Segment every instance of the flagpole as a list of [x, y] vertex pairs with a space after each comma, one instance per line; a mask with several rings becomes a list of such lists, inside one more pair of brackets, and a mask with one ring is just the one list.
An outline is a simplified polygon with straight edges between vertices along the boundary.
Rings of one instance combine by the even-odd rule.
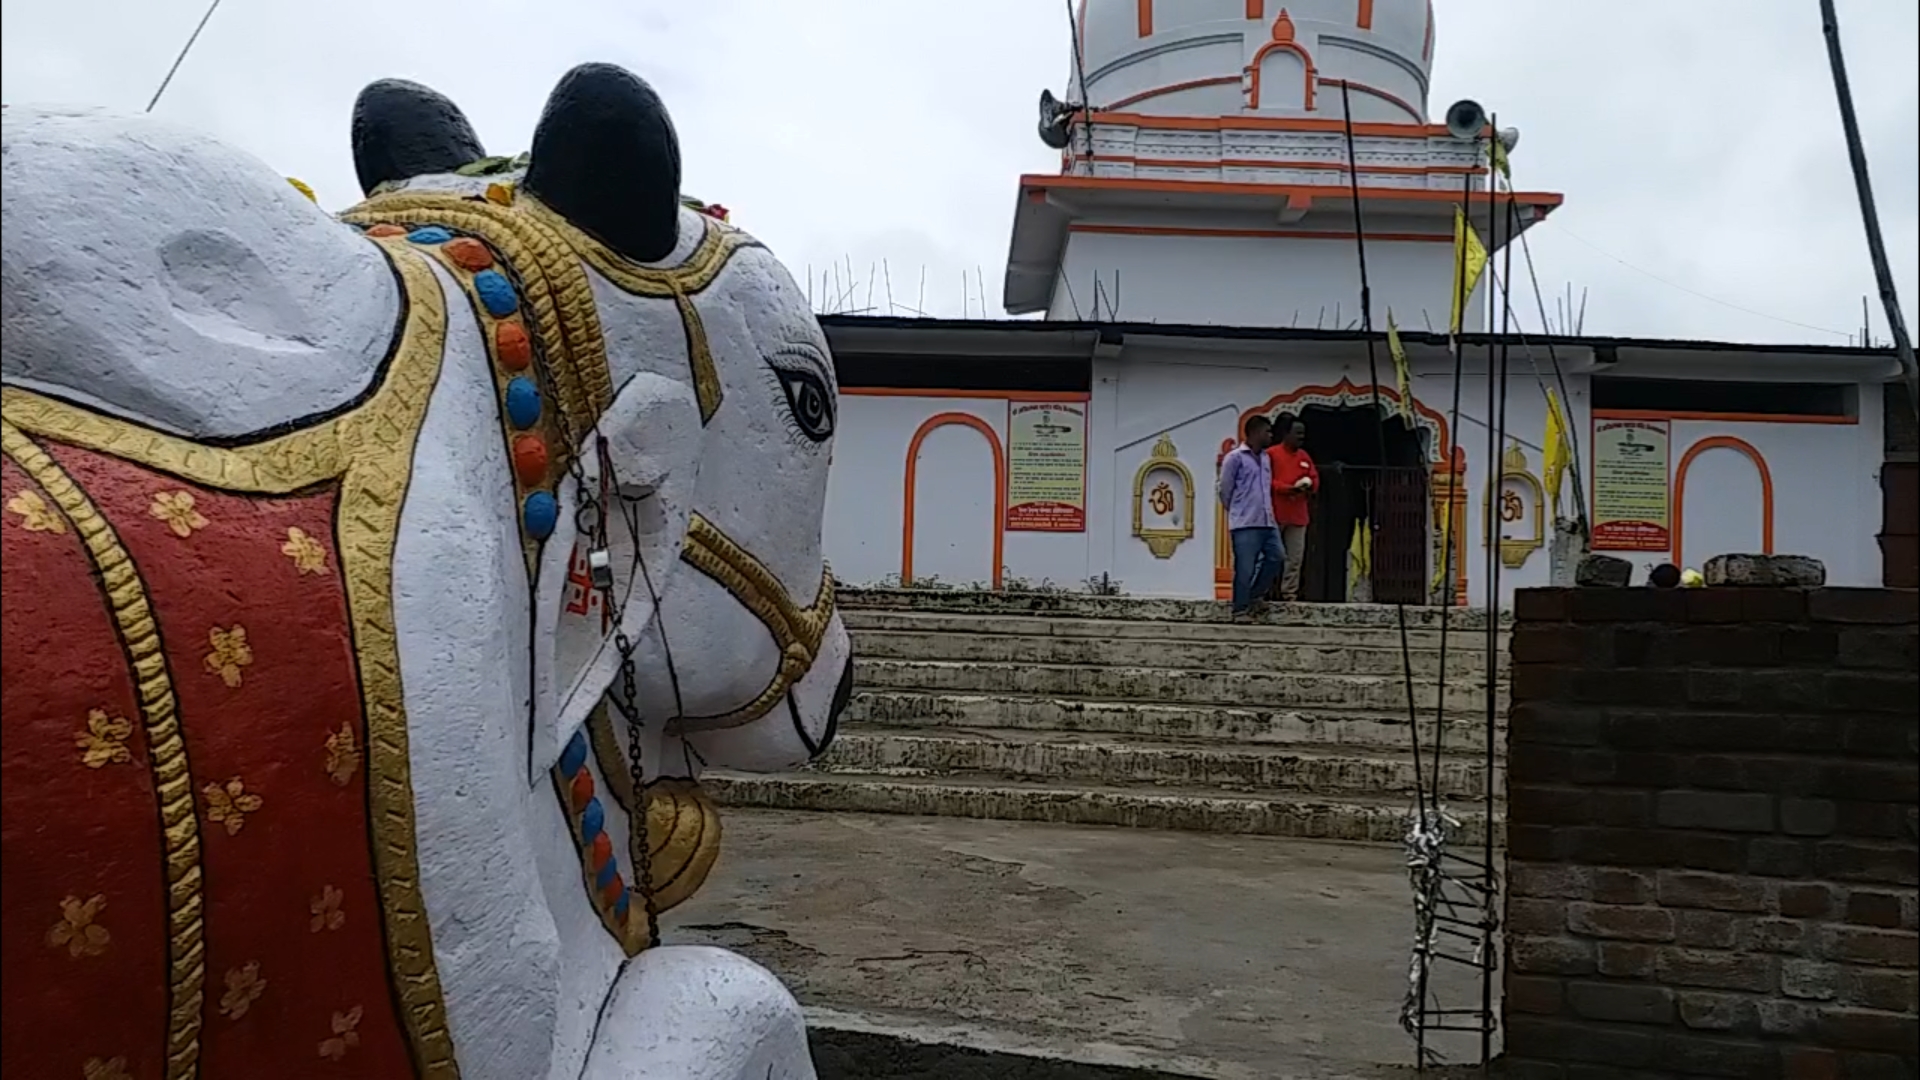
[[1821, 0], [1823, 27], [1849, 157], [1875, 277], [1903, 375], [1911, 407], [1920, 414], [1920, 372], [1900, 307], [1872, 192], [1866, 157], [1848, 80], [1833, 0]]

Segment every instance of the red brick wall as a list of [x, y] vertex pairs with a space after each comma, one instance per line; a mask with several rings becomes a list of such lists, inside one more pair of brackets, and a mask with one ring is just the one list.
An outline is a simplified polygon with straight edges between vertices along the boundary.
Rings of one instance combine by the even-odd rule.
[[1920, 1074], [1920, 936], [1916, 936], [1920, 850], [1920, 639], [1915, 592], [1871, 589], [1715, 589], [1670, 591], [1635, 589], [1529, 589], [1516, 594], [1510, 727], [1504, 1036], [1509, 1076], [1577, 1080], [1593, 1077], [1910, 1078]]

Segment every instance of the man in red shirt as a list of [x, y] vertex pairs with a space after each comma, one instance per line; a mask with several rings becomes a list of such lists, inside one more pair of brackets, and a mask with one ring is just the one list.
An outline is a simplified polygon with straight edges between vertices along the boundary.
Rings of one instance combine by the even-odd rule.
[[1267, 451], [1272, 467], [1272, 506], [1284, 553], [1284, 571], [1281, 581], [1282, 599], [1287, 602], [1298, 602], [1307, 529], [1310, 519], [1310, 499], [1319, 489], [1319, 475], [1313, 460], [1303, 448], [1306, 425], [1291, 413], [1278, 416], [1275, 429], [1276, 441]]

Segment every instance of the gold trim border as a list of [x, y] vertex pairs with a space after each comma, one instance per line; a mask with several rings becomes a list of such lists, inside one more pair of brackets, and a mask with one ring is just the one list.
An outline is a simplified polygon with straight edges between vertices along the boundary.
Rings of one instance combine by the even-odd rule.
[[[695, 778], [660, 776], [644, 785], [651, 885], [657, 912], [664, 912], [688, 900], [703, 885], [720, 852], [723, 834], [721, 819], [711, 797]], [[589, 746], [615, 800], [632, 822], [635, 803], [632, 780], [609, 713], [604, 705], [588, 716]], [[638, 873], [638, 839], [629, 825], [628, 860]]]
[[[1155, 558], [1164, 560], [1172, 557], [1180, 544], [1194, 536], [1195, 482], [1191, 471], [1179, 458], [1179, 453], [1168, 434], [1163, 434], [1154, 445], [1150, 455], [1136, 471], [1133, 482], [1132, 535], [1144, 541]], [[1182, 480], [1184, 487], [1184, 504], [1183, 525], [1175, 528], [1145, 528], [1142, 505], [1145, 495], [1145, 480], [1156, 470], [1171, 471]]]
[[168, 1080], [190, 1080], [198, 1074], [204, 983], [204, 875], [191, 772], [159, 629], [138, 571], [116, 532], [65, 470], [13, 424], [0, 419], [0, 450], [51, 498], [83, 542], [88, 557], [107, 594], [119, 641], [130, 660], [147, 740], [150, 772], [157, 796], [165, 844], [168, 908], [169, 1017], [167, 1031]]
[[126, 459], [204, 486], [245, 494], [285, 494], [337, 478], [343, 485], [334, 528], [353, 628], [368, 729], [368, 760], [375, 865], [382, 905], [390, 975], [419, 1075], [426, 1080], [456, 1080], [458, 1074], [419, 876], [406, 718], [392, 600], [395, 535], [411, 475], [414, 449], [440, 369], [447, 335], [448, 304], [426, 258], [401, 241], [378, 241], [402, 279], [407, 311], [401, 341], [380, 388], [367, 401], [346, 414], [297, 432], [240, 448], [209, 447], [13, 387], [0, 394], [0, 415], [21, 431]]
[[373, 197], [340, 215], [343, 221], [365, 226], [387, 224], [408, 227], [440, 225], [480, 238], [502, 255], [516, 277], [516, 291], [527, 310], [539, 357], [553, 383], [569, 445], [578, 446], [612, 401], [611, 375], [598, 311], [587, 275], [565, 240], [538, 217], [487, 201], [469, 199], [454, 194], [403, 190]]
[[749, 703], [724, 715], [708, 717], [677, 717], [667, 725], [666, 734], [677, 735], [690, 731], [726, 729], [750, 723], [766, 715], [815, 662], [822, 640], [836, 610], [836, 591], [830, 568], [823, 565], [821, 581], [813, 604], [800, 608], [772, 571], [697, 511], [690, 514], [681, 559], [708, 576], [757, 617], [768, 630], [781, 654], [779, 667], [768, 686]]

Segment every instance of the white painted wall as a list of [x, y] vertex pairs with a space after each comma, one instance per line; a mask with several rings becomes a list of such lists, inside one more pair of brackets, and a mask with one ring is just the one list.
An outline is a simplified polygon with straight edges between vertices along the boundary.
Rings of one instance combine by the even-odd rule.
[[[1332, 329], [1359, 325], [1359, 262], [1353, 240], [1163, 235], [1077, 231], [1070, 236], [1063, 262], [1066, 287], [1055, 288], [1049, 319], [1093, 318], [1094, 282], [1101, 281], [1103, 298], [1118, 296], [1117, 318], [1124, 321], [1243, 326], [1291, 326]], [[1376, 327], [1384, 327], [1389, 308], [1403, 329], [1444, 331], [1449, 316], [1454, 265], [1451, 242], [1382, 241], [1378, 234], [1434, 230], [1431, 222], [1417, 226], [1379, 217], [1368, 222], [1368, 270]], [[1223, 217], [1217, 220], [1183, 219], [1180, 225], [1211, 228], [1239, 226], [1274, 229], [1273, 221], [1241, 222]], [[1481, 328], [1484, 286], [1469, 299], [1465, 324], [1468, 331]]]
[[[1199, 516], [1194, 540], [1182, 545], [1173, 560], [1157, 560], [1131, 533], [1131, 478], [1161, 432], [1169, 432], [1200, 486], [1210, 492], [1215, 473], [1214, 459], [1223, 440], [1233, 437], [1240, 413], [1304, 386], [1338, 384], [1343, 378], [1359, 387], [1372, 384], [1365, 361], [1295, 359], [1268, 362], [1255, 354], [1183, 354], [1130, 349], [1121, 360], [1095, 363], [1095, 399], [1112, 398], [1116, 417], [1107, 446], [1113, 488], [1112, 505], [1127, 516], [1111, 518], [1112, 573], [1133, 594], [1213, 597], [1214, 517], [1210, 508]], [[1465, 537], [1470, 603], [1484, 604], [1487, 576], [1483, 568], [1481, 497], [1487, 482], [1487, 378], [1469, 373], [1463, 378], [1459, 430], [1454, 436], [1467, 456], [1469, 496]], [[1510, 377], [1505, 426], [1508, 438], [1521, 444], [1535, 475], [1540, 469], [1546, 405], [1539, 385], [1530, 369]], [[1451, 410], [1452, 372], [1415, 370], [1415, 398], [1445, 415]], [[1501, 568], [1500, 595], [1509, 600], [1513, 589], [1548, 585], [1547, 555], [1543, 548], [1518, 570]], [[1588, 397], [1585, 378], [1569, 378], [1571, 422], [1585, 432]], [[1380, 357], [1383, 383], [1392, 377], [1384, 352]], [[1297, 355], [1299, 344], [1286, 346]], [[1562, 497], [1571, 500], [1571, 485]]]
[[[1105, 570], [1131, 595], [1212, 598], [1214, 586], [1214, 459], [1242, 412], [1304, 385], [1369, 384], [1365, 360], [1301, 357], [1295, 342], [1286, 361], [1271, 360], [1257, 353], [1130, 348], [1117, 360], [1096, 360], [1088, 420], [1088, 530], [1085, 534], [1006, 533], [1004, 557], [1007, 575], [1074, 587]], [[1834, 585], [1874, 585], [1880, 577], [1875, 541], [1880, 437], [1879, 387], [1864, 385], [1858, 425], [1683, 420], [1672, 423], [1671, 467], [1700, 439], [1723, 434], [1746, 440], [1766, 458], [1773, 479], [1775, 551], [1821, 558]], [[825, 549], [837, 575], [849, 583], [873, 583], [900, 572], [905, 453], [916, 429], [931, 416], [956, 412], [978, 416], [1005, 445], [1005, 399], [847, 396], [842, 397], [838, 443], [828, 493]], [[957, 584], [989, 579], [994, 519], [992, 453], [979, 431], [950, 425], [930, 433], [919, 449], [914, 574]], [[1760, 550], [1759, 480], [1750, 462], [1734, 450], [1704, 451], [1689, 468], [1681, 511], [1683, 557], [1694, 567], [1713, 554]], [[1132, 480], [1161, 434], [1170, 436], [1196, 481], [1195, 535], [1163, 561], [1131, 534]], [[1457, 440], [1468, 462], [1465, 550], [1470, 604], [1484, 605], [1488, 591], [1482, 501], [1489, 476], [1487, 378], [1469, 371], [1463, 378]], [[1531, 472], [1541, 473], [1545, 399], [1531, 370], [1516, 356], [1506, 409], [1506, 435], [1523, 446]], [[1548, 555], [1543, 547], [1519, 569], [1500, 568], [1499, 598], [1509, 603], [1514, 589], [1549, 585]], [[1585, 463], [1591, 436], [1588, 379], [1569, 375], [1568, 414]], [[1414, 369], [1417, 399], [1445, 415], [1451, 408], [1452, 371]], [[1636, 563], [1638, 578], [1671, 553], [1620, 553]]]
[[[825, 554], [837, 578], [850, 584], [875, 584], [902, 571], [906, 460], [913, 436], [927, 420], [942, 414], [959, 413], [976, 417], [990, 427], [1005, 454], [1007, 398], [868, 396], [845, 392], [841, 397], [834, 460], [829, 480], [824, 535]], [[993, 535], [1004, 524], [995, 517], [994, 454], [981, 431], [961, 424], [945, 424], [928, 432], [917, 452], [913, 576], [958, 586], [991, 579]], [[1087, 575], [1088, 534], [1014, 531], [1004, 534], [1003, 561], [1006, 575], [1077, 588]]]
[[[1690, 568], [1699, 568], [1713, 555], [1762, 551], [1762, 487], [1759, 472], [1745, 453], [1725, 446], [1703, 450], [1688, 467], [1683, 490], [1677, 471], [1689, 448], [1713, 436], [1733, 436], [1751, 445], [1765, 460], [1773, 485], [1774, 552], [1818, 557], [1826, 566], [1828, 584], [1844, 586], [1879, 586], [1882, 560], [1875, 539], [1880, 508], [1879, 471], [1882, 462], [1878, 386], [1863, 386], [1859, 424], [1772, 423], [1689, 420], [1673, 422], [1670, 455], [1675, 503], [1681, 519], [1680, 556]], [[1673, 553], [1621, 552], [1643, 571], [1671, 559]]]

